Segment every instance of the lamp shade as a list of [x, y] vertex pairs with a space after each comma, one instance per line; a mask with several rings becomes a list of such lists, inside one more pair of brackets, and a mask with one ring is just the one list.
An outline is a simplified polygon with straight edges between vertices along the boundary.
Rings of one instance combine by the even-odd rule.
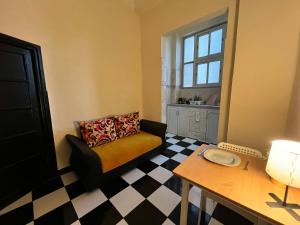
[[298, 142], [283, 140], [277, 140], [272, 142], [272, 145], [270, 153], [267, 164], [266, 171], [271, 177], [280, 182], [286, 185], [293, 187], [300, 188], [300, 143]]

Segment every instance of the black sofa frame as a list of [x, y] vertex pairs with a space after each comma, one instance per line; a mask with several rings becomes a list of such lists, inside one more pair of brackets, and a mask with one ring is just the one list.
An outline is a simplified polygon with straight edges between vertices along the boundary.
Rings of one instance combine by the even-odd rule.
[[166, 149], [166, 141], [165, 137], [167, 125], [163, 123], [146, 120], [140, 120], [140, 126], [141, 130], [152, 134], [160, 137], [162, 141], [162, 144], [143, 155], [132, 160], [125, 164], [105, 173], [102, 172], [101, 160], [99, 156], [91, 149], [88, 146], [83, 140], [73, 135], [67, 134], [66, 138], [70, 145], [71, 145], [72, 151], [70, 159], [70, 163], [71, 167], [75, 172], [81, 181], [87, 191], [91, 191], [97, 188], [100, 184], [109, 180], [127, 171], [148, 159], [153, 157], [161, 152]]

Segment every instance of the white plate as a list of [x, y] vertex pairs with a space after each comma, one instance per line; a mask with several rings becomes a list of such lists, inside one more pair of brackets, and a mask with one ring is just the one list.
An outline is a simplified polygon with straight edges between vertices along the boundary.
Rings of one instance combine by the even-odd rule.
[[203, 156], [210, 161], [223, 165], [233, 167], [238, 166], [241, 162], [241, 161], [240, 157], [232, 153], [225, 151], [217, 149], [209, 149], [204, 152]]

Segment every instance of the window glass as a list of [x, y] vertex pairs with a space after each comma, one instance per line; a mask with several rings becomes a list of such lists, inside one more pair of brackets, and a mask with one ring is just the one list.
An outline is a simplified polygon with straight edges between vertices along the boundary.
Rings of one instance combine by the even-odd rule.
[[206, 78], [207, 80], [206, 76], [207, 78], [207, 63], [203, 64], [198, 64], [197, 69], [197, 84], [205, 84], [207, 83]]
[[226, 24], [221, 24], [212, 28], [208, 28], [202, 31], [197, 32], [193, 34], [183, 38], [183, 49], [182, 56], [183, 60], [182, 65], [182, 87], [195, 87], [199, 86], [204, 87], [208, 87], [220, 85], [221, 81], [221, 74], [223, 63], [222, 63], [224, 55], [223, 56], [224, 45], [223, 38], [226, 28]]
[[211, 33], [210, 44], [210, 54], [213, 54], [220, 53], [222, 49], [222, 29], [218, 29], [220, 30], [217, 30]]
[[184, 42], [184, 62], [189, 62], [194, 60], [194, 36], [192, 36], [190, 37], [185, 39]]
[[186, 87], [192, 87], [193, 85], [193, 63], [188, 63], [190, 64], [186, 64], [184, 65], [183, 76], [183, 86]]
[[209, 39], [209, 35], [207, 34], [205, 35], [199, 36], [198, 41], [199, 42], [198, 45], [198, 57], [200, 57], [207, 56], [208, 54], [208, 49]]
[[210, 62], [209, 65], [208, 82], [209, 83], [219, 83], [220, 75], [220, 61], [213, 61], [215, 62]]

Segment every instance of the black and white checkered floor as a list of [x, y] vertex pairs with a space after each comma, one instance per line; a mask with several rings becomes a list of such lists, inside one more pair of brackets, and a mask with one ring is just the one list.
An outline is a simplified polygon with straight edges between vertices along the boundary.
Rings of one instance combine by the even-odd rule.
[[[106, 184], [101, 185], [99, 188], [90, 193], [86, 193], [73, 172], [67, 169], [62, 173], [60, 177], [29, 193], [7, 207], [0, 211], [0, 225], [20, 225], [24, 224], [33, 225], [113, 225], [170, 225], [179, 224], [181, 193], [181, 181], [171, 171], [177, 166], [198, 147], [202, 143], [193, 139], [176, 136], [171, 134], [167, 134], [167, 138], [168, 148], [161, 154], [137, 167], [125, 174]], [[205, 212], [201, 213], [201, 224], [218, 225], [250, 225], [250, 222], [222, 205], [215, 205], [208, 199]], [[201, 190], [195, 186], [190, 189], [188, 224], [191, 225], [197, 224]], [[208, 173], [210, 171], [202, 171]]]

